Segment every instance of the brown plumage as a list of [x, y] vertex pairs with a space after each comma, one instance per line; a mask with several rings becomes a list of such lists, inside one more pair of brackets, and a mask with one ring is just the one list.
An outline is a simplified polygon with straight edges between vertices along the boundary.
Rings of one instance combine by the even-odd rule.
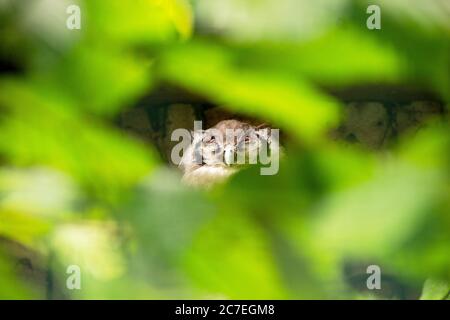
[[[182, 181], [186, 184], [193, 186], [209, 187], [225, 180], [238, 171], [239, 165], [239, 154], [249, 158], [249, 152], [256, 150], [259, 147], [260, 139], [258, 128], [247, 123], [236, 120], [223, 120], [213, 127], [198, 133], [194, 137], [191, 145], [186, 151], [180, 163], [180, 166], [184, 173]], [[235, 136], [230, 139], [229, 129], [234, 130]]]

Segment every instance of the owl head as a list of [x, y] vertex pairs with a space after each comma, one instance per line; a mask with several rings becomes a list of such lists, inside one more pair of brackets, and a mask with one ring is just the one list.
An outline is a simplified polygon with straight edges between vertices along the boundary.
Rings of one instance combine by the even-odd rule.
[[247, 123], [235, 120], [223, 120], [213, 127], [206, 130], [200, 130], [193, 133], [193, 138], [191, 154], [187, 153], [191, 159], [187, 158], [182, 161], [186, 166], [186, 162], [192, 162], [199, 166], [203, 165], [214, 166], [236, 166], [246, 164], [253, 164], [257, 162], [258, 151], [265, 144], [270, 144], [270, 133], [269, 129], [260, 127], [255, 127]]
[[[193, 134], [192, 142], [183, 155], [179, 166], [184, 170], [183, 180], [187, 185], [207, 187], [224, 180], [234, 173], [238, 171], [239, 167], [243, 165], [260, 163], [265, 165], [270, 164], [270, 167], [261, 168], [261, 174], [275, 174], [278, 170], [278, 130], [272, 130], [263, 125], [255, 127], [247, 123], [236, 120], [223, 120], [213, 127], [206, 130], [196, 130]], [[271, 132], [276, 132], [275, 137]]]

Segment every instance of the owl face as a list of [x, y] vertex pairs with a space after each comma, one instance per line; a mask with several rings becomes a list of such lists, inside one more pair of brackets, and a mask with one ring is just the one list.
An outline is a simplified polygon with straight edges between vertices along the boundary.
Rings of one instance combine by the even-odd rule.
[[257, 154], [260, 143], [257, 131], [253, 128], [249, 126], [242, 126], [242, 128], [226, 128], [224, 131], [217, 128], [212, 128], [204, 131], [197, 141], [196, 146], [202, 154], [202, 163], [209, 165], [223, 165], [228, 166], [249, 163], [256, 163]]
[[226, 120], [220, 122], [215, 126], [206, 130], [197, 130], [192, 133], [193, 141], [185, 151], [179, 165], [184, 170], [183, 182], [192, 186], [202, 186], [206, 187], [225, 180], [234, 173], [238, 171], [240, 165], [247, 164], [254, 164], [258, 163], [269, 166], [259, 168], [262, 175], [272, 175], [278, 173], [279, 163], [278, 129], [261, 129], [236, 120]]

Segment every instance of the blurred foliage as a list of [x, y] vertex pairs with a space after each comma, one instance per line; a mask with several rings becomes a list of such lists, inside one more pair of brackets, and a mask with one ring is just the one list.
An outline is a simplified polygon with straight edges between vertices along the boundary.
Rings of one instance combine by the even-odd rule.
[[[48, 0], [0, 0], [0, 60], [5, 70], [0, 79], [0, 235], [26, 245], [47, 258], [50, 271], [60, 283], [66, 297], [87, 299], [94, 298], [373, 298], [373, 293], [359, 293], [345, 281], [344, 270], [349, 260], [376, 264], [402, 281], [420, 287], [426, 278], [440, 279], [427, 282], [421, 298], [447, 298], [450, 275], [449, 124], [437, 121], [415, 136], [406, 137], [386, 155], [374, 153], [328, 141], [326, 133], [339, 121], [341, 103], [322, 88], [340, 88], [360, 84], [412, 85], [431, 91], [448, 104], [450, 97], [450, 9], [447, 1], [374, 1], [382, 7], [382, 31], [368, 31], [365, 26], [367, 1], [229, 0], [201, 0], [77, 1], [82, 11], [82, 30], [68, 30], [65, 26], [67, 6], [74, 1]], [[207, 192], [191, 190], [179, 184], [180, 175], [161, 163], [153, 149], [119, 132], [113, 118], [161, 83], [176, 85], [236, 111], [265, 119], [292, 135], [297, 143], [286, 147], [287, 153], [276, 176], [260, 176], [257, 167], [242, 171], [225, 184]], [[14, 262], [4, 251], [0, 258], [0, 298], [57, 298], [55, 287], [37, 289], [14, 274]], [[82, 290], [65, 291], [66, 267], [79, 264], [82, 271]]]

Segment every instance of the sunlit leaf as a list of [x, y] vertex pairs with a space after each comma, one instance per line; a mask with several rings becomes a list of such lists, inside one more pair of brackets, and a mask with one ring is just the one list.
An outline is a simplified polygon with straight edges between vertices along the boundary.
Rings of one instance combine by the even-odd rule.
[[422, 294], [420, 298], [422, 300], [442, 300], [448, 297], [448, 296], [450, 292], [450, 286], [448, 282], [434, 279], [427, 279], [427, 281], [425, 282]]

